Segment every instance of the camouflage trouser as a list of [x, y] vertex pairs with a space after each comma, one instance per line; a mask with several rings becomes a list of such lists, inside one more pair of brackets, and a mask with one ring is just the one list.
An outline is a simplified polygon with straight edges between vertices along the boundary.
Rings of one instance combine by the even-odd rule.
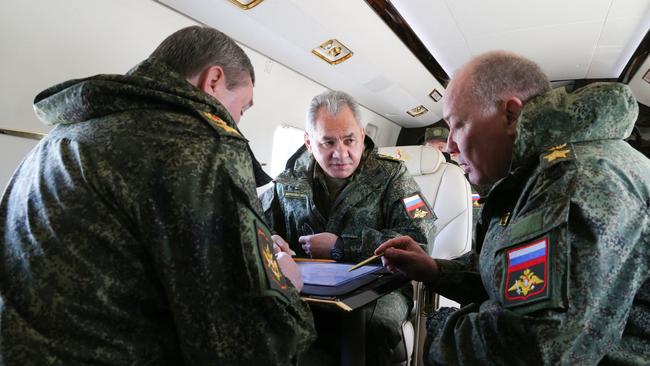
[[[366, 366], [391, 365], [406, 361], [406, 354], [402, 339], [402, 332], [401, 325], [407, 317], [412, 307], [412, 301], [411, 296], [406, 296], [405, 293], [412, 294], [410, 285], [402, 289], [386, 295], [356, 311], [364, 311], [366, 316]], [[300, 365], [319, 366], [340, 365], [340, 333], [339, 329], [340, 313], [313, 309], [315, 323], [318, 334], [318, 339], [300, 361]]]
[[366, 359], [367, 365], [391, 365], [406, 361], [406, 351], [405, 346], [402, 341], [403, 336], [401, 326], [408, 316], [412, 307], [412, 303], [411, 296], [406, 297], [401, 291], [396, 291], [382, 297], [376, 301], [376, 306], [372, 310], [367, 312], [369, 320], [367, 321], [366, 338]]

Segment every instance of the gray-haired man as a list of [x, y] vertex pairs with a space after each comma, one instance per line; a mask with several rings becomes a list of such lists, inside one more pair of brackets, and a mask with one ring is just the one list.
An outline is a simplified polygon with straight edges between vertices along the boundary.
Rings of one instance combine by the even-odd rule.
[[[277, 233], [286, 239], [298, 255], [350, 262], [357, 262], [371, 255], [376, 247], [386, 239], [400, 235], [415, 235], [424, 244], [433, 234], [435, 217], [419, 193], [419, 188], [402, 163], [395, 159], [378, 155], [372, 141], [365, 134], [361, 124], [359, 109], [353, 98], [343, 92], [331, 91], [317, 96], [312, 100], [308, 113], [304, 145], [288, 161], [286, 170], [276, 178], [273, 197], [266, 213]], [[397, 346], [401, 338], [401, 324], [409, 312], [411, 301], [409, 292], [407, 295], [397, 292], [379, 299], [369, 324], [368, 360], [370, 364], [390, 364], [403, 358], [403, 353]], [[415, 207], [405, 204], [418, 199], [423, 205]]]

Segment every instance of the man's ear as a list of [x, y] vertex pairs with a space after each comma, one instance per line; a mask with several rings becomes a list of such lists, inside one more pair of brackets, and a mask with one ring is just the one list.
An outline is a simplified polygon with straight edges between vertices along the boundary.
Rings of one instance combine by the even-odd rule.
[[508, 132], [515, 134], [520, 115], [523, 108], [523, 102], [519, 98], [512, 96], [505, 100], [504, 102], [507, 121], [507, 128]]
[[310, 141], [311, 143], [310, 137], [307, 131], [306, 133], [305, 131], [304, 136], [304, 142], [307, 149], [311, 154], [311, 148]]
[[226, 80], [224, 71], [221, 66], [216, 65], [207, 68], [200, 73], [197, 80], [197, 87], [201, 90], [211, 95], [215, 95], [217, 90], [222, 87], [226, 87]]

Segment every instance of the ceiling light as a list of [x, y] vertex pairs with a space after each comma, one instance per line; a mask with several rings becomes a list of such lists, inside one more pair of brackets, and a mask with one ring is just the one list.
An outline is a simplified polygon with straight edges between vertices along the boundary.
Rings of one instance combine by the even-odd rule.
[[260, 4], [263, 0], [230, 0], [232, 3], [236, 5], [243, 10], [249, 10]]
[[346, 60], [352, 56], [353, 52], [346, 47], [341, 43], [335, 39], [330, 39], [311, 51], [320, 58], [332, 65], [338, 64]]
[[417, 117], [422, 115], [429, 111], [428, 110], [428, 109], [422, 105], [421, 105], [407, 111], [408, 114], [413, 117]]
[[442, 97], [441, 93], [434, 89], [429, 95], [434, 101], [435, 102], [436, 102], [440, 101]]
[[649, 83], [650, 83], [650, 69], [647, 71], [646, 72], [643, 77], [643, 80]]

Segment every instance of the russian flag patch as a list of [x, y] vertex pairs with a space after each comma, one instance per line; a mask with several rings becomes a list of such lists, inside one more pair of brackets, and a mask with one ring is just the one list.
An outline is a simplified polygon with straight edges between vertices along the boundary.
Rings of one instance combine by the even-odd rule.
[[477, 193], [472, 193], [472, 205], [475, 207], [479, 207], [482, 205], [479, 202], [480, 198], [481, 198], [479, 194]]
[[521, 245], [506, 251], [507, 272], [504, 290], [504, 307], [515, 306], [547, 298], [549, 294], [548, 278], [549, 238], [546, 237]]
[[413, 219], [418, 218], [423, 218], [431, 216], [431, 212], [427, 205], [420, 195], [416, 193], [416, 194], [402, 199], [402, 202], [409, 217]]

